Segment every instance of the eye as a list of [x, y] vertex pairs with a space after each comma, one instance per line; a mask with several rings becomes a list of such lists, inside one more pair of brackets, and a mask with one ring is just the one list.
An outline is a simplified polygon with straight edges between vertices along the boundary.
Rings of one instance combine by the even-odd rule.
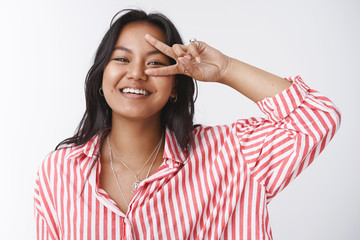
[[125, 58], [113, 58], [113, 60], [120, 62], [129, 62], [129, 60]]
[[153, 62], [149, 62], [148, 65], [151, 66], [166, 66], [167, 64], [161, 62], [155, 61], [151, 61]]

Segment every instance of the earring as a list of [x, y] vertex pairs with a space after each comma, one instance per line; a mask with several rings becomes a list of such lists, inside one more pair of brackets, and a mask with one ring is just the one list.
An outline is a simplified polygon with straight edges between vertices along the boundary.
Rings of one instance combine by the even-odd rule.
[[99, 94], [102, 96], [104, 96], [104, 94], [101, 86], [99, 89]]
[[176, 102], [178, 98], [177, 95], [174, 97], [170, 97], [169, 100], [171, 103], [175, 103]]

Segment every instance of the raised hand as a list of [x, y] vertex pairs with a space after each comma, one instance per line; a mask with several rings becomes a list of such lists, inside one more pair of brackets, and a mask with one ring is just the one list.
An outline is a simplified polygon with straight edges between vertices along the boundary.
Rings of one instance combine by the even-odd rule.
[[220, 82], [222, 79], [227, 68], [230, 63], [230, 59], [219, 51], [215, 49], [203, 42], [192, 42], [188, 45], [175, 44], [171, 47], [160, 41], [148, 34], [144, 36], [147, 42], [166, 55], [172, 58], [176, 61], [176, 64], [164, 67], [148, 69], [144, 72], [149, 75], [158, 76], [181, 74], [187, 75], [199, 81]]

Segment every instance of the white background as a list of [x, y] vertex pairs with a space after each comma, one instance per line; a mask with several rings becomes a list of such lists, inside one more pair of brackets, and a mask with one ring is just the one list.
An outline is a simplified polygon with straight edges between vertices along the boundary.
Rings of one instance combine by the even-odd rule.
[[[72, 135], [84, 111], [84, 79], [96, 49], [114, 14], [125, 7], [139, 7], [147, 11], [158, 10], [171, 18], [186, 41], [193, 37], [203, 40], [226, 54], [284, 77], [301, 75], [308, 85], [332, 99], [342, 111], [343, 119], [339, 132], [313, 165], [272, 201], [269, 206], [270, 216], [274, 239], [282, 240], [295, 239], [360, 239], [360, 191], [359, 182], [360, 158], [357, 151], [360, 147], [359, 132], [360, 107], [357, 95], [359, 91], [360, 47], [360, 4], [356, 1], [280, 1], [186, 1], [88, 1], [2, 0], [0, 4], [0, 102], [1, 106], [0, 169], [1, 196], [0, 201], [0, 239], [35, 239], [35, 226], [33, 218], [33, 190], [36, 171], [44, 157], [63, 139]], [[262, 114], [252, 102], [229, 88], [214, 83], [199, 85], [199, 96], [196, 106], [196, 121], [205, 124], [229, 123], [241, 118]]]

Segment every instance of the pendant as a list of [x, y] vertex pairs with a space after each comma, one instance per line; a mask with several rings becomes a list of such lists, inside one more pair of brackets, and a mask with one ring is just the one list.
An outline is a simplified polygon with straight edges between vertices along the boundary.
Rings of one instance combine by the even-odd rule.
[[140, 184], [142, 182], [138, 180], [134, 182], [133, 184], [133, 188], [136, 192], [136, 190]]

